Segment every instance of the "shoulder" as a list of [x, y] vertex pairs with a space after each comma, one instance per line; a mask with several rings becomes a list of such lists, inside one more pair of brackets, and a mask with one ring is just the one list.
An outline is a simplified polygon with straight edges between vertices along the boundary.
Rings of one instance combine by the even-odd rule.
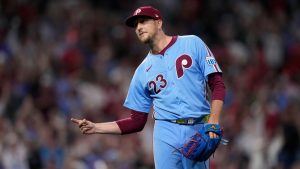
[[198, 36], [196, 35], [180, 35], [179, 37], [178, 35], [178, 39], [181, 41], [183, 41], [191, 43], [200, 44], [204, 44], [203, 40]]
[[199, 36], [195, 35], [180, 35], [179, 34], [178, 39], [183, 40], [201, 40], [201, 38]]
[[196, 35], [180, 35], [182, 36], [178, 36], [179, 41], [181, 41], [183, 43], [193, 46], [198, 48], [199, 47], [201, 48], [206, 46], [205, 42], [198, 36]]
[[135, 72], [135, 74], [144, 74], [141, 72], [144, 72], [147, 68], [149, 64], [149, 54], [148, 54], [136, 69]]

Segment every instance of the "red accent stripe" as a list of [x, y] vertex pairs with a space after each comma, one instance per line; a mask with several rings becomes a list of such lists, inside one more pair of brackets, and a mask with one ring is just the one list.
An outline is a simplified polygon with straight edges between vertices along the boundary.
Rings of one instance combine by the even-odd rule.
[[209, 57], [210, 56], [212, 56], [212, 54], [209, 48], [205, 45], [207, 49]]
[[218, 69], [217, 65], [215, 64], [213, 65], [216, 71], [219, 72], [220, 72]]

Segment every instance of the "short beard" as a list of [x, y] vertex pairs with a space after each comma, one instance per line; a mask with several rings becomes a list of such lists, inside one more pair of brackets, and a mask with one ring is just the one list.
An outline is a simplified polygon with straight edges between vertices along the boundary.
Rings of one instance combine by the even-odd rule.
[[144, 41], [142, 41], [143, 43], [148, 45], [153, 46], [153, 39], [150, 37], [149, 37]]
[[151, 38], [146, 39], [143, 43], [149, 45], [151, 45], [153, 41], [152, 42]]

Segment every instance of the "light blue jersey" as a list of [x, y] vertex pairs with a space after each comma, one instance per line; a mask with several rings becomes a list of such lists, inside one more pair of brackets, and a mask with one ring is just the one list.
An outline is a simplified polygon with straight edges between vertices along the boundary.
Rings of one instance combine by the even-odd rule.
[[125, 101], [124, 106], [130, 109], [142, 112], [149, 113], [152, 104], [155, 112], [155, 119], [172, 119], [196, 117], [196, 118], [210, 113], [210, 106], [207, 93], [208, 89], [207, 78], [209, 74], [221, 71], [212, 53], [202, 40], [198, 37], [193, 35], [187, 36], [179, 36], [173, 37], [172, 41], [163, 54], [153, 54], [149, 52], [147, 56], [136, 70], [130, 85], [127, 97]]

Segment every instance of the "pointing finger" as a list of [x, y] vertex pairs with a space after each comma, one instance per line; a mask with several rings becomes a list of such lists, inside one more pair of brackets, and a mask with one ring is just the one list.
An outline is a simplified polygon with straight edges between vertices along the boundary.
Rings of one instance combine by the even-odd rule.
[[73, 118], [71, 118], [71, 120], [73, 123], [80, 124], [81, 120]]

